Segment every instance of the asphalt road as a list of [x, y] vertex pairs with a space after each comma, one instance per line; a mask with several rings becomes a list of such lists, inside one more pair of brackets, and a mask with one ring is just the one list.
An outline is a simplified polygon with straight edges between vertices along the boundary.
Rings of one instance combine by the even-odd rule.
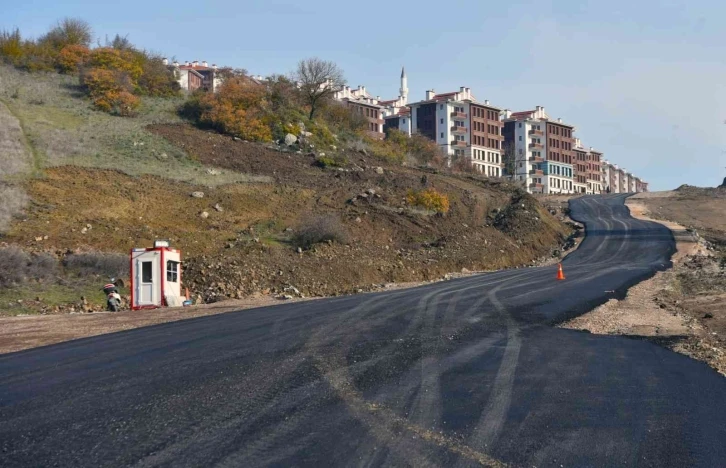
[[0, 356], [0, 465], [5, 466], [402, 466], [467, 466], [504, 463], [516, 466], [726, 466], [726, 380], [705, 365], [641, 339], [604, 336], [551, 327], [552, 323], [586, 311], [612, 297], [623, 296], [628, 287], [666, 267], [675, 244], [669, 231], [659, 225], [631, 219], [621, 196], [582, 199], [572, 202], [572, 216], [586, 223], [588, 234], [581, 247], [564, 262], [567, 281], [555, 281], [555, 267], [520, 269], [480, 275], [411, 289], [262, 308], [154, 326]]

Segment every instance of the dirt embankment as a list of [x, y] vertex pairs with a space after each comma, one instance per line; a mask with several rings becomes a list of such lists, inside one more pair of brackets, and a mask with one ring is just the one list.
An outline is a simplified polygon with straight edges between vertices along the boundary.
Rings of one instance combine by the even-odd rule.
[[657, 273], [654, 277], [631, 288], [623, 301], [612, 300], [591, 312], [561, 325], [566, 328], [587, 330], [593, 333], [626, 335], [648, 339], [707, 363], [726, 376], [726, 254], [726, 245], [719, 240], [726, 237], [726, 225], [723, 216], [726, 211], [726, 190], [688, 188], [675, 191], [639, 194], [628, 199], [627, 204], [635, 218], [658, 221], [671, 229], [677, 242], [677, 251], [673, 257], [673, 269]]
[[[171, 239], [173, 246], [182, 249], [185, 259], [184, 283], [207, 303], [226, 298], [242, 298], [258, 292], [276, 294], [297, 290], [304, 296], [326, 296], [372, 289], [383, 283], [433, 280], [458, 270], [487, 270], [529, 265], [551, 256], [569, 234], [568, 228], [516, 187], [502, 183], [390, 165], [360, 153], [347, 153], [348, 163], [345, 168], [324, 169], [314, 166], [314, 156], [275, 150], [182, 125], [159, 125], [150, 128], [198, 159], [203, 165], [273, 178], [273, 183], [237, 184], [208, 187], [169, 182], [153, 176], [130, 177], [116, 172], [65, 167], [49, 170], [47, 178], [31, 181], [28, 190], [34, 202], [25, 219], [14, 226], [6, 240], [30, 248], [63, 251], [81, 246], [118, 251], [151, 244], [155, 238]], [[335, 217], [348, 241], [318, 244], [300, 253], [294, 243], [297, 232], [317, 216]], [[406, 204], [407, 191], [431, 188], [448, 196], [452, 208], [443, 216]], [[190, 196], [194, 192], [203, 192], [201, 199]]]

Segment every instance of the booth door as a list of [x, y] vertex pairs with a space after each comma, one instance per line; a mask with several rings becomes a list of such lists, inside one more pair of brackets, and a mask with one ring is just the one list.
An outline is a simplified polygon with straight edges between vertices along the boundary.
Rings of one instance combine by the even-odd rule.
[[139, 306], [150, 305], [158, 305], [158, 301], [155, 296], [156, 284], [159, 279], [157, 277], [159, 271], [157, 258], [138, 259], [136, 284], [138, 285], [137, 289], [138, 301]]

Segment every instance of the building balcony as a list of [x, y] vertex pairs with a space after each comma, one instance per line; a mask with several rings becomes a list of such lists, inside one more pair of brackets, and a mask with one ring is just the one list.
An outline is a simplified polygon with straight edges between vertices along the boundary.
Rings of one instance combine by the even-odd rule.
[[544, 135], [543, 131], [539, 130], [531, 130], [527, 133], [530, 135], [539, 136], [544, 136]]
[[452, 119], [461, 120], [467, 119], [468, 115], [466, 113], [462, 112], [451, 112], [450, 116]]
[[451, 128], [451, 133], [457, 133], [461, 134], [462, 133], [466, 133], [466, 127], [460, 127], [454, 126], [452, 127]]
[[534, 169], [529, 171], [529, 175], [537, 175], [542, 176], [544, 175], [544, 171], [540, 169]]
[[454, 147], [466, 147], [467, 145], [465, 141], [457, 140], [452, 140], [451, 142], [451, 146]]
[[529, 146], [530, 149], [543, 149], [543, 145], [538, 143], [530, 143]]
[[528, 160], [530, 162], [544, 162], [544, 158], [540, 157], [539, 157], [531, 156], [533, 157], [529, 157]]
[[534, 189], [541, 189], [543, 188], [543, 184], [537, 183], [530, 183], [528, 186], [529, 188]]

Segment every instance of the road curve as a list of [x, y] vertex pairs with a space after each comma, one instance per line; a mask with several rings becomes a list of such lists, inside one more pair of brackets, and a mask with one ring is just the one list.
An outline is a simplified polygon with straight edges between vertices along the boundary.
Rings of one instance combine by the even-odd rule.
[[674, 244], [672, 234], [660, 225], [630, 218], [622, 195], [580, 198], [571, 202], [572, 216], [586, 223], [587, 236], [578, 250], [563, 261], [567, 280], [555, 281], [555, 267], [518, 269], [484, 274], [410, 289], [282, 305], [159, 325], [0, 356], [0, 466], [374, 466], [387, 465], [440, 466], [512, 465], [517, 466], [723, 466], [726, 456], [726, 380], [705, 365], [643, 340], [553, 328], [552, 324], [584, 312], [609, 299], [623, 296], [630, 286], [668, 267]]

